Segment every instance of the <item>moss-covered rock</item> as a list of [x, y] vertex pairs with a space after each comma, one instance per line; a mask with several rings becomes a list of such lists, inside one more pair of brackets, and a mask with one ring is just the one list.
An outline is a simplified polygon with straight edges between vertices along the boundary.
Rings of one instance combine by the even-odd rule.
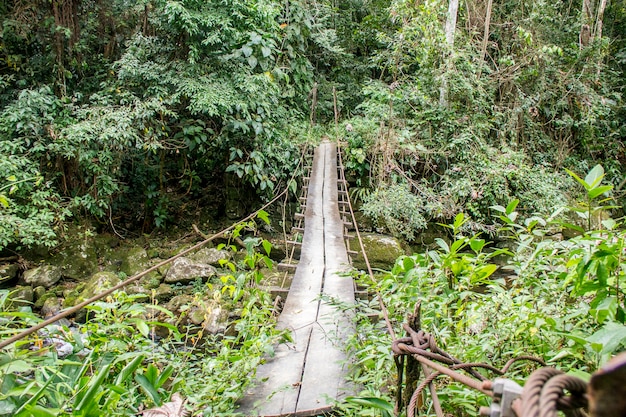
[[[394, 265], [397, 258], [406, 254], [401, 242], [394, 237], [386, 235], [376, 234], [362, 234], [363, 244], [372, 268], [389, 269]], [[353, 265], [359, 269], [367, 269], [362, 255], [360, 253], [353, 259]]]
[[[49, 291], [39, 296], [36, 296], [36, 301], [34, 305], [35, 309], [42, 309], [48, 299], [54, 298], [54, 299], [58, 300], [58, 298], [57, 294], [53, 291]], [[37, 287], [40, 288], [44, 288], [42, 287]]]
[[220, 261], [225, 260], [231, 260], [231, 252], [224, 250], [219, 250], [215, 248], [209, 248], [205, 247], [192, 254], [188, 255], [188, 258], [195, 262], [203, 264], [211, 265], [216, 266], [220, 266]]
[[112, 272], [103, 271], [95, 274], [86, 282], [82, 285], [77, 286], [76, 289], [66, 296], [64, 303], [66, 307], [75, 305], [94, 296], [106, 290], [111, 288], [121, 282], [120, 278]]
[[15, 263], [11, 264], [1, 264], [0, 267], [0, 283], [11, 280], [16, 278], [19, 271], [19, 265]]
[[31, 305], [34, 299], [33, 288], [30, 286], [18, 286], [11, 292], [11, 307], [16, 308], [22, 306], [27, 306]]
[[190, 258], [181, 257], [181, 258], [176, 259], [168, 271], [165, 277], [165, 283], [188, 283], [198, 278], [205, 280], [212, 276], [216, 275], [216, 270], [213, 266], [206, 264], [193, 262]]
[[156, 288], [154, 292], [154, 296], [158, 301], [162, 302], [168, 300], [170, 300], [175, 294], [175, 292], [172, 286], [167, 284], [160, 284], [158, 288]]
[[33, 287], [42, 286], [46, 288], [50, 288], [62, 278], [62, 270], [60, 267], [53, 265], [45, 264], [38, 267], [25, 271], [23, 277], [25, 283]]
[[121, 272], [125, 273], [128, 276], [132, 276], [149, 268], [150, 266], [149, 261], [150, 259], [145, 249], [141, 247], [131, 247], [123, 252], [123, 256], [122, 263], [120, 267]]
[[50, 263], [61, 269], [62, 275], [69, 279], [79, 281], [85, 280], [98, 270], [98, 260], [97, 245], [92, 237], [84, 237], [74, 241], [70, 241], [65, 244], [62, 249], [49, 260]]

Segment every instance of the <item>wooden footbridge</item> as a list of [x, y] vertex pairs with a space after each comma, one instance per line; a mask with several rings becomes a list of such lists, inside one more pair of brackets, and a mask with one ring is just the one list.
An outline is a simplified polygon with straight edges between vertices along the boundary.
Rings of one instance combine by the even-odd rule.
[[304, 186], [305, 192], [303, 197], [305, 212], [299, 217], [304, 220], [302, 247], [300, 258], [283, 310], [278, 320], [278, 328], [290, 330], [292, 341], [275, 347], [275, 356], [269, 358], [257, 371], [257, 381], [246, 397], [242, 400], [239, 412], [249, 416], [314, 416], [330, 411], [334, 402], [351, 393], [351, 388], [347, 382], [347, 369], [349, 365], [344, 349], [345, 341], [355, 331], [350, 312], [339, 308], [331, 300], [343, 303], [354, 303], [355, 293], [353, 279], [345, 274], [349, 269], [349, 260], [345, 240], [346, 225], [339, 209], [346, 202], [338, 196], [346, 197], [345, 180], [338, 177], [337, 151], [334, 143], [322, 142], [315, 150], [311, 171]]

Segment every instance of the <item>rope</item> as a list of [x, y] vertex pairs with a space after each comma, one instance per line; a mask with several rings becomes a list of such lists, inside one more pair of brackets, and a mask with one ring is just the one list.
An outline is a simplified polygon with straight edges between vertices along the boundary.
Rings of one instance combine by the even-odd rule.
[[[203, 246], [237, 227], [237, 226], [254, 218], [262, 211], [277, 201], [289, 191], [289, 185], [297, 173], [296, 169], [282, 192], [277, 195], [270, 201], [257, 210], [241, 220], [185, 250], [131, 277], [107, 290], [100, 293], [66, 310], [60, 312], [56, 315], [45, 320], [1, 342], [0, 343], [0, 350], [19, 340], [54, 323], [75, 313], [86, 306], [103, 298], [156, 270], [191, 252], [195, 251]], [[304, 153], [303, 151], [298, 166], [301, 164]]]
[[565, 374], [561, 371], [551, 368], [541, 368], [531, 374], [524, 387], [521, 398], [521, 412], [520, 417], [556, 417], [559, 410], [564, 411], [566, 415], [574, 417], [583, 416], [587, 414], [581, 409], [587, 407], [587, 399], [586, 395], [587, 383], [581, 379], [574, 376]]
[[[356, 234], [367, 269], [370, 279], [376, 284], [377, 282], [375, 278], [367, 255], [364, 246], [359, 230], [354, 213], [349, 194], [347, 191], [347, 182], [345, 182], [345, 173], [343, 167], [343, 161], [342, 157], [341, 146], [337, 146], [337, 151], [340, 164], [340, 177], [346, 185], [346, 197], [352, 221], [354, 225]], [[396, 335], [392, 325], [386, 305], [385, 305], [380, 292], [376, 286], [375, 291], [379, 304], [382, 313], [386, 324], [387, 329], [393, 340], [396, 340]]]

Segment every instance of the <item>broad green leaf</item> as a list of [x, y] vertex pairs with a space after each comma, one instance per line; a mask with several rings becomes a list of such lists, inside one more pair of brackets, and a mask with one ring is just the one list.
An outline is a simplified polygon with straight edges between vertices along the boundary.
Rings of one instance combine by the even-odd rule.
[[613, 322], [609, 322], [599, 330], [592, 335], [586, 341], [593, 346], [595, 350], [604, 354], [615, 352], [622, 343], [626, 342], [626, 326], [624, 325]]
[[588, 173], [584, 180], [590, 189], [592, 189], [598, 186], [602, 180], [605, 174], [602, 166], [598, 164], [593, 168]]
[[506, 209], [506, 213], [507, 215], [512, 213], [515, 210], [519, 203], [519, 201], [518, 199], [514, 199], [507, 205]]
[[135, 375], [135, 380], [145, 392], [157, 406], [161, 406], [161, 398], [157, 390], [144, 375], [140, 374]]
[[598, 280], [602, 286], [606, 286], [607, 284], [608, 279], [609, 275], [606, 266], [603, 262], [598, 262], [596, 270], [596, 273]]
[[485, 245], [485, 240], [483, 239], [474, 238], [470, 240], [470, 246], [473, 251], [477, 253], [481, 252]]
[[497, 211], [501, 213], [506, 214], [506, 208], [500, 205], [496, 205], [488, 207], [493, 210]]
[[379, 398], [373, 397], [348, 397], [344, 400], [349, 403], [363, 406], [368, 407], [379, 410], [381, 410], [383, 416], [386, 417], [391, 416], [394, 410], [393, 405], [387, 401]]
[[269, 47], [263, 46], [261, 49], [262, 54], [264, 58], [265, 58], [271, 55], [271, 49]]
[[253, 55], [252, 55], [247, 58], [247, 61], [251, 68], [253, 69], [257, 66], [258, 62], [257, 58]]
[[262, 242], [262, 245], [264, 250], [268, 256], [270, 255], [272, 247], [272, 244], [268, 241], [264, 239]]
[[594, 188], [590, 190], [588, 190], [588, 197], [591, 201], [592, 200], [601, 195], [613, 189], [613, 185], [605, 185], [603, 186], [599, 186]]
[[450, 247], [450, 252], [452, 253], [456, 253], [467, 245], [467, 242], [465, 238], [463, 238], [455, 241], [454, 241]]
[[93, 379], [91, 379], [88, 385], [88, 388], [81, 400], [76, 404], [74, 408], [78, 411], [91, 404], [95, 403], [95, 398], [103, 383], [109, 373], [110, 365], [106, 365], [108, 366], [103, 367]]
[[47, 408], [37, 405], [33, 406], [30, 406], [26, 408], [21, 412], [13, 416], [17, 417], [55, 417], [61, 414], [63, 410], [57, 409]]
[[404, 270], [404, 271], [408, 271], [414, 268], [415, 264], [414, 260], [410, 257], [409, 258], [408, 256], [403, 258], [402, 263]]
[[10, 207], [9, 206], [9, 203], [6, 197], [2, 194], [0, 194], [0, 205], [6, 208]]
[[453, 224], [456, 229], [460, 228], [464, 223], [465, 217], [463, 212], [459, 212], [456, 217]]
[[7, 181], [13, 182], [17, 181], [17, 179], [15, 175], [10, 175], [12, 176], [6, 177]]
[[158, 388], [162, 387], [167, 381], [170, 377], [174, 371], [174, 367], [171, 365], [167, 365], [161, 372], [155, 385]]
[[144, 320], [138, 319], [134, 319], [135, 323], [136, 326], [139, 331], [144, 337], [148, 337], [150, 332], [150, 328], [149, 327]]
[[264, 221], [265, 223], [269, 225], [270, 223], [269, 214], [265, 211], [264, 210], [260, 210], [257, 214], [256, 216], [260, 219]]
[[253, 48], [247, 45], [242, 47], [242, 51], [243, 55], [247, 58], [251, 56], [253, 52]]
[[444, 240], [440, 238], [436, 238], [435, 241], [440, 248], [447, 252], [450, 252], [450, 249], [448, 245]]
[[145, 357], [144, 355], [139, 355], [126, 365], [118, 375], [115, 382], [115, 385], [120, 385], [130, 377], [136, 370], [142, 362]]

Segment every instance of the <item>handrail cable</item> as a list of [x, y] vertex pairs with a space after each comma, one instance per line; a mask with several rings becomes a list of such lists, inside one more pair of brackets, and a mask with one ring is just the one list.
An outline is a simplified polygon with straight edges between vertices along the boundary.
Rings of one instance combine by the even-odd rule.
[[[354, 225], [357, 238], [359, 242], [361, 252], [365, 262], [369, 276], [373, 283], [377, 283], [367, 255], [364, 246], [355, 216], [349, 195], [347, 191], [347, 183], [344, 182], [346, 189], [346, 198], [352, 221]], [[387, 328], [392, 340], [396, 340], [396, 335], [389, 317], [388, 310], [377, 287], [375, 287], [375, 291]], [[341, 148], [340, 142], [338, 148], [338, 153], [340, 164], [341, 178], [345, 181], [345, 172], [344, 172]]]
[[[0, 343], [0, 350], [19, 340], [31, 334], [44, 328], [49, 325], [69, 316], [77, 312], [84, 307], [107, 296], [131, 283], [187, 254], [196, 250], [237, 227], [237, 226], [254, 218], [262, 211], [267, 208], [289, 192], [289, 185], [294, 179], [298, 169], [295, 169], [290, 179], [281, 193], [277, 195], [270, 201], [246, 217], [239, 221], [183, 251], [133, 276], [107, 290], [104, 291], [66, 310], [62, 311], [58, 314], [47, 319], [1, 342]], [[304, 152], [300, 156], [298, 167], [302, 162]]]

